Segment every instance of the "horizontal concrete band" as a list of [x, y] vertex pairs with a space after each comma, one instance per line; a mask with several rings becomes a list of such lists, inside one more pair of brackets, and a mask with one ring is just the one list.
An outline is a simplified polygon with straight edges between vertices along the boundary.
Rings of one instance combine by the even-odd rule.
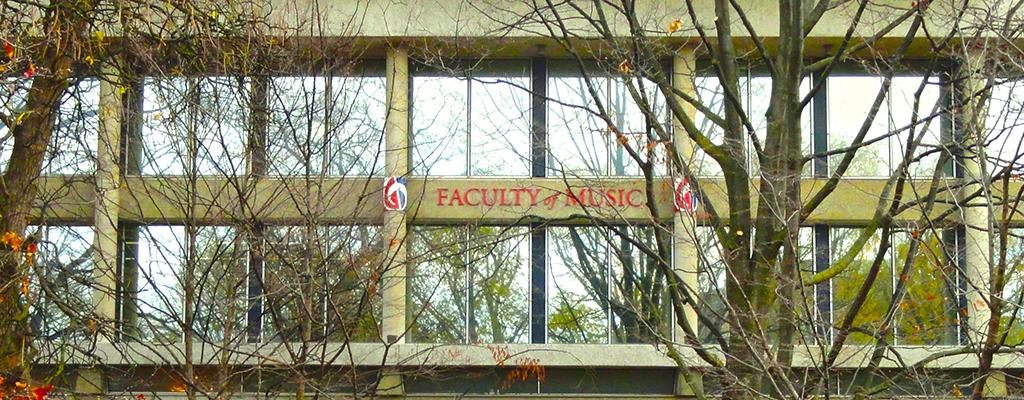
[[[119, 217], [121, 221], [161, 224], [179, 224], [188, 221], [209, 225], [229, 225], [240, 222], [257, 220], [272, 224], [296, 224], [310, 217], [323, 224], [383, 224], [382, 177], [290, 178], [233, 178], [127, 177], [121, 184]], [[652, 220], [643, 178], [557, 179], [551, 178], [409, 178], [407, 218], [411, 223], [454, 223], [467, 222], [504, 224], [537, 220], [553, 220], [566, 223], [585, 222], [592, 218], [640, 223]], [[88, 178], [51, 176], [42, 180], [42, 193], [34, 215], [36, 223], [62, 223], [84, 225], [93, 223], [95, 191]], [[886, 180], [849, 178], [839, 182], [835, 190], [810, 216], [807, 223], [862, 224], [871, 220], [886, 184]], [[907, 184], [902, 199], [904, 203], [921, 203], [896, 216], [897, 222], [919, 221], [931, 183], [928, 179]], [[673, 182], [666, 177], [655, 181], [651, 188], [653, 201], [660, 216], [667, 221], [673, 214]], [[720, 215], [727, 212], [727, 199], [722, 179], [699, 179], [699, 184], [707, 200]], [[956, 206], [956, 180], [939, 181], [938, 199], [929, 216], [934, 218]], [[806, 179], [801, 182], [802, 198], [807, 201], [825, 185], [825, 179]], [[1008, 213], [1013, 224], [1024, 224], [1024, 218], [1019, 211]], [[1017, 181], [1010, 184], [1009, 193], [1018, 193], [1024, 183]], [[1000, 185], [992, 185], [996, 202], [1002, 198]], [[707, 218], [707, 207], [699, 206], [697, 219]], [[955, 211], [949, 220], [955, 220], [960, 213]]]
[[[533, 358], [546, 367], [566, 367], [609, 368], [678, 367], [666, 354], [664, 347], [644, 344], [614, 344], [610, 345], [576, 344], [441, 345], [435, 344], [397, 344], [388, 346], [377, 343], [281, 343], [239, 344], [226, 349], [208, 344], [194, 344], [192, 356], [194, 365], [221, 365], [226, 354], [229, 365], [296, 365], [289, 355], [289, 346], [293, 352], [304, 346], [308, 351], [306, 365], [325, 365], [371, 367], [387, 366], [408, 367], [431, 366], [492, 367], [498, 364], [494, 350], [500, 349], [513, 356], [504, 364], [512, 364], [520, 357]], [[97, 343], [89, 354], [61, 355], [68, 365], [100, 365], [171, 366], [184, 364], [184, 344], [125, 343]], [[951, 354], [924, 364], [925, 368], [960, 369], [974, 369], [978, 367], [977, 354], [962, 346], [895, 346], [882, 361], [879, 368], [901, 368], [914, 365], [937, 354]], [[874, 347], [868, 346], [845, 346], [837, 359], [836, 368], [851, 369], [867, 367]], [[821, 364], [821, 356], [828, 351], [817, 346], [797, 346], [794, 350], [794, 367], [811, 368]], [[1024, 354], [996, 354], [993, 367], [1000, 369], [1024, 369]], [[688, 367], [707, 367], [691, 348], [680, 348]], [[718, 357], [724, 356], [716, 347], [708, 347]], [[44, 360], [39, 364], [56, 363], [58, 360]], [[58, 354], [46, 351], [45, 345], [41, 354]], [[904, 366], [896, 364], [896, 360], [902, 360]], [[91, 346], [74, 347], [83, 350]]]

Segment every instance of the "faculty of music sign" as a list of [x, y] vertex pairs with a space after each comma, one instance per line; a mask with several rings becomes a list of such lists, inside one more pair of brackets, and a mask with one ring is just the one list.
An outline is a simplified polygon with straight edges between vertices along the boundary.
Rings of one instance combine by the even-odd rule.
[[551, 209], [558, 207], [587, 207], [632, 208], [644, 207], [646, 203], [643, 191], [638, 188], [574, 188], [563, 191], [550, 190], [537, 187], [483, 187], [455, 188], [442, 187], [434, 189], [435, 205], [439, 207], [518, 207], [533, 208], [540, 207]]

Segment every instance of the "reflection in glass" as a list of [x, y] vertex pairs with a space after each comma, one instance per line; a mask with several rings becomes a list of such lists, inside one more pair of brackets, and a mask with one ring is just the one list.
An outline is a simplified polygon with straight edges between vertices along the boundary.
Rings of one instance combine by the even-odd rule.
[[[1008, 232], [1005, 267], [1005, 283], [1002, 297], [1003, 303], [1001, 315], [1001, 334], [1006, 334], [1006, 340], [1004, 344], [1008, 346], [1019, 346], [1024, 344], [1024, 297], [1024, 228], [1010, 228]], [[998, 264], [999, 258], [999, 252], [997, 251], [994, 258]], [[998, 241], [997, 237], [993, 237], [994, 240]]]
[[[588, 80], [574, 70], [557, 73], [548, 79], [548, 94], [551, 99], [548, 103], [548, 138], [551, 173], [557, 176], [601, 175], [636, 176], [641, 174], [640, 166], [630, 155], [613, 130], [600, 116], [599, 100], [608, 118], [618, 131], [622, 133], [624, 142], [636, 151], [646, 161], [654, 161], [656, 174], [666, 174], [667, 162], [663, 146], [651, 145], [659, 139], [655, 127], [668, 127], [666, 104], [662, 95], [651, 81], [634, 79], [631, 83], [642, 101], [636, 101], [629, 89], [630, 83], [618, 77], [592, 76]], [[652, 116], [645, 115], [643, 109], [651, 110]], [[592, 92], [598, 94], [596, 100]]]
[[[894, 277], [891, 258], [887, 255], [881, 266], [864, 302], [853, 321], [852, 328], [846, 344], [874, 344], [873, 336], [877, 334], [892, 298]], [[845, 270], [832, 280], [833, 300], [833, 329], [838, 329], [866, 280], [880, 245], [880, 234], [877, 232], [869, 238], [862, 251], [858, 252]], [[831, 262], [835, 262], [848, 253], [861, 232], [861, 228], [831, 228], [830, 235]]]
[[266, 231], [264, 328], [264, 341], [300, 341], [305, 340], [366, 341], [380, 339], [377, 327], [380, 313], [379, 302], [374, 291], [370, 289], [372, 275], [379, 274], [379, 228], [370, 226], [321, 226], [317, 227], [277, 226]]
[[606, 231], [600, 228], [588, 227], [555, 227], [547, 230], [548, 239], [550, 279], [548, 290], [548, 342], [553, 343], [608, 343], [608, 303], [609, 279]]
[[328, 118], [328, 129], [327, 136], [330, 140], [329, 169], [331, 175], [354, 176], [384, 175], [384, 160], [383, 156], [384, 142], [383, 136], [386, 113], [386, 83], [384, 77], [332, 77], [331, 82], [331, 97], [327, 106]]
[[985, 153], [989, 173], [993, 175], [997, 174], [1006, 167], [1010, 167], [1012, 173], [1020, 174], [1024, 169], [1024, 112], [1024, 81], [1010, 81], [994, 86], [991, 90], [991, 95], [987, 109], [988, 114], [985, 120], [986, 124]]
[[33, 332], [39, 340], [61, 340], [80, 339], [85, 336], [80, 325], [71, 323], [88, 316], [80, 313], [91, 309], [93, 289], [111, 293], [114, 289], [97, 287], [93, 281], [93, 255], [92, 251], [93, 231], [91, 227], [50, 226], [46, 227], [29, 227], [25, 233], [38, 239], [38, 250], [35, 261], [42, 276], [33, 276], [31, 293], [38, 293], [30, 310], [28, 321]]
[[468, 122], [467, 79], [458, 77], [430, 76], [414, 76], [413, 81], [412, 164], [413, 170], [422, 175], [461, 176], [467, 173]]
[[[845, 149], [851, 145], [869, 114], [875, 99], [882, 87], [882, 78], [875, 76], [829, 76], [828, 81], [828, 150]], [[853, 161], [844, 175], [850, 177], [888, 177], [890, 169], [890, 157], [889, 142], [886, 138], [857, 149]], [[889, 133], [887, 102], [883, 101], [862, 143], [867, 143]], [[830, 173], [836, 169], [846, 152], [830, 156], [829, 163]]]
[[704, 317], [698, 324], [698, 335], [701, 343], [716, 343], [717, 339], [704, 321], [714, 321], [710, 324], [716, 327], [725, 335], [727, 313], [726, 300], [726, 267], [723, 256], [723, 250], [719, 241], [712, 228], [708, 227], [697, 227], [694, 238], [687, 238], [688, 241], [696, 241], [698, 252], [698, 298], [699, 302], [698, 313]]
[[416, 342], [443, 343], [464, 343], [466, 338], [467, 294], [466, 232], [463, 227], [453, 226], [436, 227], [430, 226], [417, 226], [412, 229], [409, 253], [414, 265], [410, 280], [410, 301], [412, 324], [410, 340]]
[[203, 340], [214, 343], [241, 343], [245, 336], [245, 315], [248, 308], [247, 301], [247, 246], [245, 240], [234, 229], [227, 227], [200, 227], [196, 229], [195, 243], [195, 252], [194, 283], [197, 293], [196, 313], [193, 327], [197, 336]]
[[470, 230], [472, 243], [469, 254], [472, 277], [471, 295], [472, 311], [469, 315], [469, 335], [471, 343], [527, 343], [529, 339], [529, 303], [530, 299], [529, 254], [529, 227], [507, 227], [487, 226]]
[[137, 293], [140, 338], [145, 341], [168, 343], [180, 341], [184, 319], [184, 300], [183, 293], [186, 256], [187, 237], [183, 226], [148, 226], [140, 229], [137, 260], [138, 264], [138, 295]]
[[51, 174], [73, 174], [92, 173], [95, 168], [95, 149], [98, 138], [99, 81], [95, 79], [88, 79], [70, 87], [61, 97], [44, 171]]
[[268, 152], [270, 173], [277, 175], [322, 175], [326, 173], [325, 157], [327, 144], [325, 139], [326, 129], [326, 79], [322, 77], [276, 77], [271, 79], [269, 91]]
[[[958, 343], [958, 270], [950, 257], [947, 256], [940, 232], [929, 230], [919, 234], [917, 251], [904, 282], [906, 289], [896, 311], [897, 329], [897, 340], [899, 344], [920, 345], [953, 345]], [[898, 232], [893, 235], [893, 246], [897, 279], [905, 264], [913, 236], [908, 232]]]
[[[924, 156], [918, 161], [910, 161], [909, 174], [913, 177], [930, 178], [933, 174], [940, 156], [940, 152], [934, 152], [942, 142], [940, 134], [940, 118], [931, 116], [937, 111], [936, 106], [940, 98], [940, 88], [936, 78], [931, 78], [926, 82], [922, 76], [899, 76], [892, 79], [889, 95], [889, 129], [892, 131], [903, 130], [890, 139], [892, 167], [896, 168], [903, 161], [906, 148], [913, 140], [921, 139], [914, 152], [915, 157]], [[914, 120], [915, 102], [917, 115]], [[926, 157], [924, 153], [931, 151]], [[922, 83], [926, 83], [922, 89]], [[921, 94], [917, 93], [920, 88]]]
[[[54, 123], [53, 131], [42, 170], [43, 174], [88, 174], [95, 170], [95, 148], [97, 139], [99, 96], [99, 82], [95, 79], [85, 79], [72, 84], [61, 96]], [[11, 78], [0, 78], [0, 113], [16, 117], [22, 113], [31, 83], [29, 79]], [[9, 128], [0, 121], [0, 171], [4, 170], [9, 162], [14, 143], [14, 137], [10, 135]]]
[[472, 175], [524, 176], [530, 175], [530, 118], [531, 96], [528, 90], [529, 86], [529, 77], [508, 77], [474, 76], [471, 86], [471, 127], [470, 146]]
[[[609, 148], [607, 126], [592, 110], [597, 110], [596, 104], [589, 92], [587, 82], [583, 77], [550, 77], [548, 81], [548, 95], [552, 100], [548, 102], [548, 144], [550, 151], [550, 159], [549, 166], [555, 176], [600, 175], [607, 174], [608, 168]], [[591, 78], [591, 84], [599, 93], [603, 93], [608, 81], [604, 78]]]
[[[611, 338], [614, 343], [654, 343], [659, 339], [670, 339], [671, 306], [665, 284], [665, 277], [658, 265], [657, 247], [653, 227], [616, 227], [611, 238], [611, 300], [610, 304], [611, 316]], [[644, 248], [634, 244], [629, 239], [639, 242]], [[661, 260], [666, 265], [671, 261]]]

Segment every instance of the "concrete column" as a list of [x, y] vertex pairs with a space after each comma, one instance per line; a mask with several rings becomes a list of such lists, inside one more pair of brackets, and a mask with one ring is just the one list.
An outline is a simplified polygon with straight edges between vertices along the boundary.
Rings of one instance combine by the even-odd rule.
[[[406, 312], [407, 277], [406, 214], [401, 211], [386, 211], [384, 230], [387, 260], [382, 282], [383, 294], [383, 318], [382, 335], [386, 342], [404, 342], [404, 335], [407, 329]], [[409, 136], [409, 74], [407, 50], [399, 48], [388, 49], [386, 62], [387, 96], [388, 111], [385, 128], [385, 168], [387, 176], [404, 176], [408, 174], [409, 154], [408, 150]]]
[[105, 327], [113, 328], [116, 320], [117, 255], [118, 237], [117, 227], [119, 202], [120, 179], [119, 156], [120, 131], [122, 119], [122, 98], [117, 70], [108, 69], [103, 72], [106, 77], [100, 83], [99, 126], [98, 134], [95, 206], [94, 215], [94, 261], [93, 278], [95, 285], [92, 296], [94, 312]]
[[[699, 246], [696, 242], [696, 222], [693, 214], [681, 212], [675, 214], [674, 221], [673, 263], [676, 272], [691, 294], [692, 298], [697, 298], [698, 266], [698, 250]], [[691, 49], [682, 49], [673, 57], [673, 87], [678, 90], [689, 93], [696, 97], [696, 92], [693, 81], [696, 65], [695, 57]], [[682, 125], [677, 119], [673, 119], [673, 141], [677, 154], [693, 169], [692, 161], [694, 157], [694, 145], [687, 135]], [[687, 307], [686, 313], [687, 319], [686, 323], [693, 331], [697, 331], [697, 321], [696, 310], [692, 307]], [[691, 118], [695, 118], [695, 108], [680, 97], [678, 101], [683, 104], [686, 112]], [[681, 343], [684, 334], [681, 328], [677, 327], [676, 340]], [[688, 179], [695, 179], [692, 177], [684, 177]]]
[[[993, 233], [996, 229], [991, 207], [992, 199], [990, 175], [992, 171], [983, 164], [987, 161], [985, 145], [987, 138], [985, 123], [987, 105], [974, 98], [966, 98], [961, 117], [962, 137], [965, 144], [973, 146], [974, 151], [967, 154], [963, 160], [963, 177], [977, 183], [966, 186], [963, 192], [967, 194], [982, 189], [982, 197], [964, 203], [963, 220], [966, 227], [964, 246], [967, 312], [967, 340], [970, 345], [980, 345], [985, 341], [990, 320], [999, 316], [993, 316], [990, 304], [992, 290], [993, 244], [997, 243]], [[976, 71], [983, 71], [984, 54], [970, 54], [964, 65], [962, 93], [969, 95], [984, 90], [987, 80]], [[981, 393], [986, 397], [1005, 397], [1007, 393], [1006, 379], [1002, 371], [992, 370]]]
[[[971, 193], [980, 189], [985, 191], [983, 196], [964, 204], [963, 219], [966, 229], [964, 245], [967, 310], [968, 314], [968, 341], [972, 344], [983, 342], [991, 314], [988, 299], [991, 282], [991, 250], [990, 233], [993, 228], [990, 211], [987, 205], [990, 195], [987, 191], [990, 171], [986, 171], [982, 168], [985, 161], [985, 106], [975, 99], [967, 98], [961, 114], [961, 135], [965, 144], [974, 146], [975, 151], [967, 153], [963, 160], [963, 174], [966, 179], [979, 181], [978, 183], [966, 186], [963, 193]], [[969, 59], [963, 66], [966, 71], [964, 77], [962, 91], [965, 95], [975, 93], [984, 88], [986, 82], [970, 71], [981, 68], [982, 56]]]
[[[674, 215], [673, 268], [693, 300], [698, 298], [698, 276], [699, 244], [696, 240], [696, 222], [694, 213], [679, 212]], [[696, 59], [692, 49], [685, 48], [679, 50], [673, 58], [673, 88], [696, 97], [694, 82], [696, 67]], [[676, 152], [684, 163], [690, 168], [694, 168], [694, 146], [678, 119], [673, 118], [673, 142]], [[681, 369], [677, 378], [676, 394], [690, 396], [702, 393], [703, 389], [701, 377], [696, 371]], [[696, 309], [691, 305], [687, 305], [685, 312], [686, 320], [682, 322], [693, 332], [697, 332], [698, 326]], [[696, 113], [695, 108], [680, 97], [677, 97], [690, 119], [694, 118]], [[677, 344], [684, 342], [685, 332], [678, 324], [674, 326]], [[695, 179], [691, 176], [687, 177], [673, 170], [677, 178]]]

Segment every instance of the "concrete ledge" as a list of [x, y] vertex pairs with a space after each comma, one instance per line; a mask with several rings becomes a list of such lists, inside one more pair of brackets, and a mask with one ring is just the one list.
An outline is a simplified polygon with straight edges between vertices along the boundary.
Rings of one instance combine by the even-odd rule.
[[[592, 345], [572, 344], [448, 345], [424, 344], [399, 344], [387, 346], [379, 343], [355, 343], [345, 346], [340, 343], [314, 343], [305, 349], [306, 361], [300, 362], [289, 354], [300, 354], [301, 343], [277, 343], [243, 344], [227, 349], [198, 343], [194, 346], [192, 359], [196, 365], [219, 365], [225, 355], [228, 365], [294, 365], [299, 364], [373, 367], [386, 366], [401, 367], [405, 366], [490, 367], [503, 362], [506, 366], [523, 357], [533, 358], [546, 367], [572, 367], [605, 368], [627, 367], [676, 368], [676, 364], [665, 355], [663, 347], [640, 344]], [[85, 346], [75, 346], [78, 350], [72, 352], [66, 347], [63, 354], [44, 348], [41, 354], [53, 354], [39, 364], [167, 366], [181, 365], [185, 359], [183, 344], [111, 343], [98, 343], [85, 352]], [[889, 352], [881, 364], [881, 368], [903, 368], [896, 360], [902, 360], [903, 365], [912, 365], [938, 353], [962, 353], [942, 357], [927, 364], [926, 368], [973, 369], [979, 367], [976, 354], [961, 354], [969, 349], [957, 346], [900, 346]], [[846, 346], [840, 354], [836, 368], [853, 369], [866, 367], [873, 348], [869, 346]], [[816, 346], [795, 348], [794, 365], [798, 367], [814, 367], [827, 350]], [[1011, 354], [999, 354], [995, 356], [994, 369], [1024, 369], [1024, 351]], [[708, 366], [690, 349], [681, 349], [688, 368]], [[708, 348], [721, 358], [721, 353], [716, 347]]]

